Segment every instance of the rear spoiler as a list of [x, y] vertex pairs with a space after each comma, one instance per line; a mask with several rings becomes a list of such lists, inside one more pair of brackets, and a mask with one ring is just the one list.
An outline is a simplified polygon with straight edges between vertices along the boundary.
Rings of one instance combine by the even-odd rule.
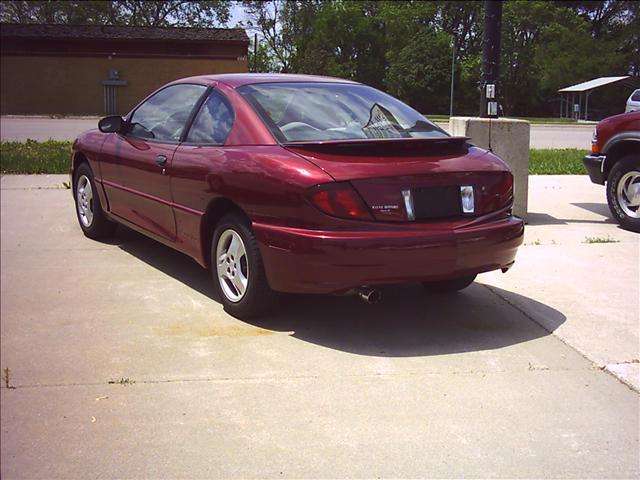
[[347, 150], [352, 154], [362, 153], [375, 151], [381, 153], [383, 152], [416, 151], [439, 153], [451, 150], [457, 150], [465, 146], [471, 137], [459, 136], [448, 136], [446, 137], [422, 138], [399, 138], [365, 139], [331, 140], [286, 142], [281, 144], [287, 148], [318, 151], [343, 151]]

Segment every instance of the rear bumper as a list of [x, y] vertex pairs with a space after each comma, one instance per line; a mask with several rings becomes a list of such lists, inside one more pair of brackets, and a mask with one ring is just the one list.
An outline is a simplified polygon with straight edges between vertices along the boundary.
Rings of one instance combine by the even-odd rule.
[[605, 184], [605, 180], [602, 168], [603, 163], [606, 157], [603, 155], [586, 155], [583, 159], [583, 163], [592, 182], [598, 184], [603, 185]]
[[513, 216], [503, 216], [502, 218], [460, 228], [448, 228], [424, 225], [399, 226], [385, 230], [327, 231], [309, 230], [254, 223], [253, 228], [258, 240], [270, 286], [277, 291], [301, 293], [339, 293], [359, 286], [403, 283], [451, 278], [509, 267], [514, 261], [518, 245], [522, 243], [524, 232], [523, 220]]

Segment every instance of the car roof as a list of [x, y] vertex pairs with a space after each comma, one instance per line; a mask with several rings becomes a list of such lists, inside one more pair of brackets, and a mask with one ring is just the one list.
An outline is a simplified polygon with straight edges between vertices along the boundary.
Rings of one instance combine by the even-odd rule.
[[231, 74], [219, 74], [195, 76], [181, 79], [171, 83], [182, 83], [191, 82], [204, 83], [221, 82], [233, 88], [251, 84], [267, 83], [301, 82], [324, 83], [335, 83], [358, 84], [358, 82], [332, 77], [311, 75], [295, 74], [259, 73], [233, 73]]

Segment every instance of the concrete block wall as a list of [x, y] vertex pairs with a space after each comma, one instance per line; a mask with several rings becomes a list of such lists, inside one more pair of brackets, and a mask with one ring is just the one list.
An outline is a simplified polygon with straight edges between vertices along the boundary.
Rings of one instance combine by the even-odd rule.
[[504, 118], [492, 119], [473, 117], [450, 117], [449, 134], [456, 136], [466, 136], [471, 138], [471, 143], [478, 147], [491, 150], [509, 165], [514, 175], [514, 214], [526, 220], [528, 199], [528, 174], [530, 135], [530, 123], [523, 120]]

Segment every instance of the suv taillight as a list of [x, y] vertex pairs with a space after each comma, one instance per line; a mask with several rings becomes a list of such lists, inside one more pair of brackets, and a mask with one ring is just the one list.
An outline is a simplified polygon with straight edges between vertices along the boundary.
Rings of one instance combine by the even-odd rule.
[[368, 220], [373, 220], [371, 213], [362, 199], [349, 182], [335, 182], [316, 186], [307, 191], [307, 196], [314, 206], [326, 214], [336, 217], [349, 219]]

